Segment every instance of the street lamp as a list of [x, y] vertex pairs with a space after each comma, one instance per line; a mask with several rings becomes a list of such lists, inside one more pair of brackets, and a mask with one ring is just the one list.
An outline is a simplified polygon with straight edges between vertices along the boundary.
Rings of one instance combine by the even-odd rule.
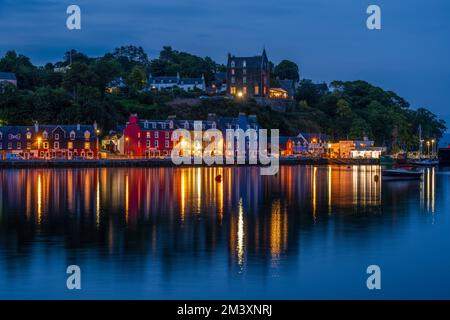
[[430, 153], [432, 153], [432, 157], [434, 157], [434, 152], [435, 154], [434, 149], [434, 147], [435, 139], [432, 139], [431, 141], [432, 143], [431, 148], [432, 152]]
[[126, 145], [125, 143], [126, 147], [126, 154], [128, 158], [129, 156], [129, 139], [127, 136], [125, 139]]

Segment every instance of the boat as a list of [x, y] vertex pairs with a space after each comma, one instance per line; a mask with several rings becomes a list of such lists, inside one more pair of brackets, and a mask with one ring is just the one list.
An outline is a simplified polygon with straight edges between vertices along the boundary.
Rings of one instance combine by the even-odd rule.
[[419, 166], [435, 166], [439, 164], [439, 162], [438, 160], [428, 159], [422, 159], [424, 160], [419, 160], [411, 161], [412, 164]]
[[395, 180], [417, 180], [421, 179], [422, 175], [422, 172], [410, 170], [402, 169], [386, 169], [382, 171], [382, 177], [384, 181]]

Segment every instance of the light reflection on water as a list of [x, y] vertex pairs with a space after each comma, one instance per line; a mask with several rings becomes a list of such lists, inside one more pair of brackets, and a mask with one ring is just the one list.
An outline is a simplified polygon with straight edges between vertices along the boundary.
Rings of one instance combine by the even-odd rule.
[[[449, 176], [432, 168], [425, 168], [423, 181], [401, 182], [382, 182], [380, 166], [282, 166], [277, 176], [260, 176], [258, 168], [133, 168], [0, 170], [0, 297], [47, 298], [53, 297], [122, 298], [310, 298], [372, 297], [365, 287], [365, 266], [376, 262], [389, 271], [385, 277], [391, 285], [376, 297], [427, 297], [428, 292], [439, 297], [450, 297], [450, 289], [444, 290], [441, 283], [450, 283], [449, 277], [438, 272], [450, 265], [448, 250], [436, 253], [450, 244], [449, 224], [445, 216], [448, 206]], [[78, 263], [83, 271], [83, 290], [77, 294], [65, 290], [65, 266]], [[405, 258], [420, 264], [408, 272], [419, 276], [428, 269], [428, 286], [422, 283], [401, 288]], [[215, 182], [216, 175], [222, 175], [222, 182]]]

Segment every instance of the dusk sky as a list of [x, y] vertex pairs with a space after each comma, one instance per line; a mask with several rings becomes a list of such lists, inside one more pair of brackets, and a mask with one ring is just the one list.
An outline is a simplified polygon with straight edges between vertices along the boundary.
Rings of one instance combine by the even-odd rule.
[[[237, 55], [255, 55], [260, 53], [265, 45], [270, 60], [276, 63], [283, 59], [293, 60], [299, 65], [302, 78], [309, 78], [315, 81], [350, 80], [366, 80], [385, 89], [392, 90], [407, 99], [414, 108], [425, 106], [450, 123], [448, 96], [450, 87], [450, 0], [411, 0], [407, 1], [355, 0], [280, 0], [276, 1], [254, 0], [229, 0], [225, 1], [203, 0], [110, 0], [106, 1], [84, 0], [0, 0], [0, 55], [11, 49], [30, 57], [35, 64], [58, 61], [68, 49], [73, 48], [90, 55], [102, 55], [118, 46], [130, 44], [142, 46], [151, 58], [156, 58], [163, 45], [170, 45], [175, 49], [209, 57], [224, 64], [228, 51]], [[66, 7], [71, 4], [80, 5], [82, 12], [82, 31], [69, 31], [66, 27]], [[369, 31], [366, 27], [366, 8], [371, 4], [380, 5], [382, 12], [382, 30]]]

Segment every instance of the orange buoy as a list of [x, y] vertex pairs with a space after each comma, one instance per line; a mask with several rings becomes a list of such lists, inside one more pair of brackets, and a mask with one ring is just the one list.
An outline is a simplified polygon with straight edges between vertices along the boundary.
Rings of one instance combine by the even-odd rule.
[[222, 178], [222, 177], [220, 174], [215, 177], [216, 182], [221, 182]]

